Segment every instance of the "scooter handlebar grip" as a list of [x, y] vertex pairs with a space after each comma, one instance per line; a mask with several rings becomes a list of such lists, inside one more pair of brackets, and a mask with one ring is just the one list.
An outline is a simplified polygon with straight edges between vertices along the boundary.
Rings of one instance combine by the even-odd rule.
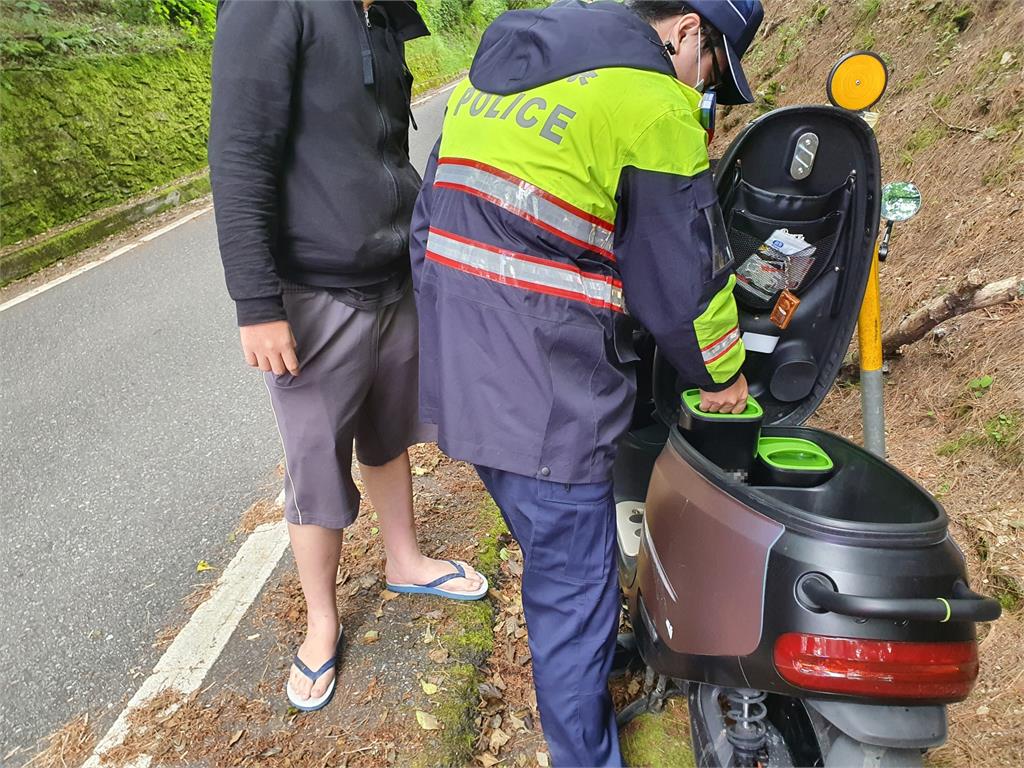
[[999, 618], [1002, 608], [997, 600], [974, 593], [962, 581], [955, 584], [952, 598], [876, 598], [851, 595], [838, 592], [824, 576], [808, 576], [801, 580], [799, 587], [808, 603], [823, 610], [852, 618], [933, 621], [943, 623], [951, 621], [960, 622], [982, 622], [993, 621]]

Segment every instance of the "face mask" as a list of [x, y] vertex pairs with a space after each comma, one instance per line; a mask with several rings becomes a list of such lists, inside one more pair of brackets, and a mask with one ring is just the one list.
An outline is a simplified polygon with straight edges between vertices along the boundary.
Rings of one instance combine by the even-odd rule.
[[698, 30], [697, 59], [697, 67], [698, 79], [692, 87], [699, 93], [703, 93], [705, 82], [704, 78], [700, 76], [701, 70], [702, 49], [701, 28], [699, 25]]

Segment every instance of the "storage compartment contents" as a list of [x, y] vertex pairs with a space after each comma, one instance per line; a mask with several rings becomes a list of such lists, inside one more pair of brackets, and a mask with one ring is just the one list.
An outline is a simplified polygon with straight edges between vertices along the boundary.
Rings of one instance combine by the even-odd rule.
[[783, 290], [799, 295], [829, 265], [837, 246], [850, 201], [853, 181], [851, 177], [827, 193], [802, 195], [760, 189], [741, 178], [736, 178], [728, 195], [728, 232], [736, 266], [737, 296], [753, 309], [768, 309], [774, 305]]
[[713, 413], [700, 411], [700, 390], [690, 389], [683, 392], [681, 397], [682, 405], [679, 418], [679, 429], [692, 446], [709, 460], [724, 470], [746, 476], [751, 469], [757, 448], [761, 425], [764, 415], [762, 408], [755, 398], [748, 396], [746, 408], [741, 414]]
[[837, 211], [818, 219], [808, 221], [768, 219], [743, 211], [734, 211], [729, 229], [730, 244], [735, 258], [737, 282], [736, 296], [751, 307], [767, 309], [774, 305], [782, 291], [787, 290], [798, 295], [813, 282], [830, 261], [839, 238], [843, 217], [842, 213]]
[[[940, 516], [940, 507], [926, 492], [898, 470], [859, 446], [829, 432], [803, 427], [765, 427], [751, 485], [756, 490], [805, 514], [833, 520], [891, 525], [931, 522]], [[821, 467], [825, 476], [818, 483], [803, 487], [768, 483], [769, 478], [757, 475], [766, 453], [794, 465], [804, 461], [808, 467]], [[806, 449], [804, 442], [799, 443], [803, 448], [787, 456], [785, 445], [795, 439], [811, 444], [821, 453], [812, 457], [813, 450], [807, 450], [804, 458], [796, 455]], [[832, 465], [828, 471], [823, 470], [827, 463]]]
[[798, 487], [810, 487], [826, 482], [834, 470], [834, 463], [827, 453], [815, 443], [805, 439], [790, 437], [764, 437], [759, 440], [757, 450], [757, 459], [751, 479], [752, 484]]

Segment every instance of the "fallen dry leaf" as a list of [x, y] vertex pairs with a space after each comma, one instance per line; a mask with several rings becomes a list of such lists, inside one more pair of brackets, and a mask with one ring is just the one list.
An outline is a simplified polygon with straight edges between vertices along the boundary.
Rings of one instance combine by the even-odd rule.
[[516, 730], [523, 731], [527, 730], [526, 728], [525, 721], [514, 714], [509, 712], [508, 717], [510, 725]]
[[390, 601], [398, 597], [400, 593], [393, 592], [389, 590], [385, 589], [380, 592], [380, 598], [384, 601]]
[[244, 733], [244, 729], [240, 729], [234, 733], [229, 741], [228, 746], [232, 746], [239, 741]]
[[490, 733], [489, 748], [492, 753], [497, 754], [499, 753], [501, 748], [510, 741], [511, 737], [500, 728], [496, 728]]
[[443, 663], [447, 661], [449, 657], [449, 654], [447, 650], [442, 648], [432, 650], [428, 654], [428, 658], [435, 663]]
[[437, 693], [439, 689], [437, 685], [426, 681], [421, 681], [421, 687], [425, 694], [429, 695], [433, 695]]
[[196, 572], [203, 572], [214, 569], [206, 560], [200, 560], [196, 567]]
[[537, 752], [536, 757], [538, 764], [541, 768], [549, 768], [550, 765], [549, 758], [546, 752]]
[[377, 577], [372, 575], [365, 575], [359, 578], [359, 586], [363, 589], [367, 589], [373, 586], [377, 581]]
[[435, 636], [432, 630], [431, 626], [428, 625], [423, 635], [423, 644], [429, 644], [433, 642], [435, 638]]
[[376, 643], [380, 638], [378, 630], [371, 630], [364, 633], [363, 640], [364, 644], [369, 644]]
[[502, 761], [489, 752], [478, 754], [477, 759], [484, 768], [491, 768]]
[[415, 715], [418, 723], [423, 730], [436, 730], [440, 729], [440, 725], [438, 719], [433, 715], [421, 710], [416, 710]]
[[481, 697], [486, 700], [501, 700], [503, 697], [502, 693], [494, 686], [488, 683], [481, 683], [478, 687], [478, 691]]

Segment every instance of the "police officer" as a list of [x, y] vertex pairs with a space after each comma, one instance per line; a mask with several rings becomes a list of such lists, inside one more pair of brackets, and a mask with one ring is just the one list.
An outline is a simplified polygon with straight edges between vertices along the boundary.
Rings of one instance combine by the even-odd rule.
[[558, 766], [621, 765], [615, 720], [607, 684], [619, 617], [611, 472], [616, 443], [628, 427], [636, 389], [631, 340], [633, 319], [643, 324], [681, 376], [702, 390], [701, 407], [712, 412], [741, 412], [747, 395], [729, 252], [725, 245], [700, 110], [703, 91], [714, 88], [723, 103], [750, 102], [750, 90], [739, 63], [764, 15], [758, 0], [690, 0], [684, 2], [559, 2], [545, 9], [506, 13], [486, 31], [467, 79], [454, 89], [413, 218], [413, 273], [420, 319], [421, 417], [439, 426], [441, 449], [454, 458], [473, 462], [524, 552], [523, 595], [539, 710], [553, 761]]

